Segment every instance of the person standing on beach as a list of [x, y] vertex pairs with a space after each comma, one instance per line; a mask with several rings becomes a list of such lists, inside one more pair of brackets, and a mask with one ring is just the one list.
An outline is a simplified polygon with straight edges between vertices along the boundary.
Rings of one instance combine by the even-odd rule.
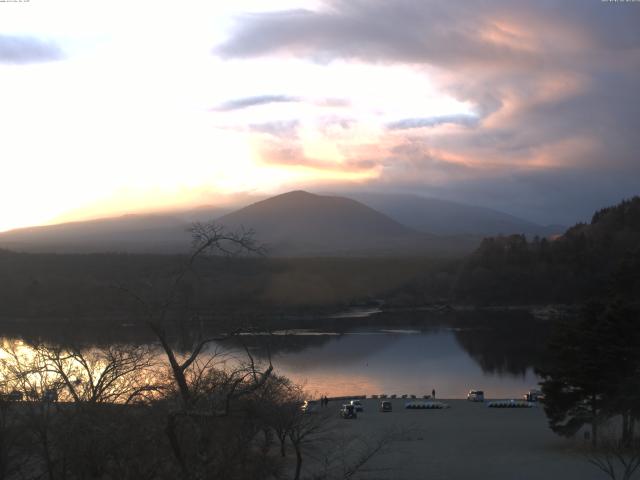
[[436, 395], [435, 389], [432, 389], [432, 398], [435, 399]]

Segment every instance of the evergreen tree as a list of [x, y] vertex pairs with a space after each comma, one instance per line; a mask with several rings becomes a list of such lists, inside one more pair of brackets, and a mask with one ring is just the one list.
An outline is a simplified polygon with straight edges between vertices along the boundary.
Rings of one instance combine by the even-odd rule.
[[586, 425], [591, 425], [593, 445], [597, 444], [597, 425], [610, 417], [621, 415], [623, 422], [622, 441], [629, 441], [633, 436], [636, 419], [640, 416], [640, 327], [637, 310], [617, 300], [608, 303], [594, 302], [588, 303], [579, 319], [564, 322], [549, 343], [547, 365], [539, 372], [543, 379], [542, 388], [545, 395], [545, 409], [552, 431], [564, 436], [572, 436]]

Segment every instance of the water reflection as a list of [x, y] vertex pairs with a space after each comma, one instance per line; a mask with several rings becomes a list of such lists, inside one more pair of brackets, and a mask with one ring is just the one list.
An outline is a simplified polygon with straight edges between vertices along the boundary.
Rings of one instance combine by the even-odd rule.
[[[306, 348], [300, 348], [302, 339], [296, 338], [297, 349], [280, 350], [274, 357], [274, 363], [282, 374], [306, 385], [309, 390], [322, 394], [334, 395], [395, 393], [423, 395], [435, 388], [439, 396], [450, 398], [462, 398], [470, 388], [483, 388], [490, 396], [499, 397], [519, 396], [523, 392], [536, 385], [537, 381], [531, 366], [514, 374], [502, 370], [484, 370], [482, 364], [462, 349], [458, 337], [461, 332], [444, 329], [439, 329], [410, 334], [371, 332], [351, 332], [337, 337], [307, 338]], [[504, 359], [503, 352], [499, 352], [497, 358]], [[488, 353], [487, 358], [495, 356]]]
[[[244, 358], [246, 347], [259, 361], [271, 356], [277, 372], [305, 385], [309, 391], [325, 395], [380, 394], [426, 394], [435, 389], [439, 397], [460, 398], [471, 388], [484, 389], [489, 397], [514, 397], [535, 386], [538, 380], [533, 371], [541, 357], [548, 326], [534, 321], [525, 314], [474, 313], [437, 316], [423, 312], [403, 312], [388, 314], [378, 314], [365, 318], [316, 319], [311, 321], [280, 324], [278, 334], [243, 335], [219, 344], [212, 344], [207, 352], [222, 351], [234, 358]], [[3, 334], [30, 342], [70, 342], [88, 347], [116, 343], [154, 346], [155, 340], [152, 334], [142, 327], [73, 330], [38, 328], [30, 329], [23, 325]], [[187, 329], [176, 337], [176, 345], [186, 347], [207, 333], [199, 329]]]

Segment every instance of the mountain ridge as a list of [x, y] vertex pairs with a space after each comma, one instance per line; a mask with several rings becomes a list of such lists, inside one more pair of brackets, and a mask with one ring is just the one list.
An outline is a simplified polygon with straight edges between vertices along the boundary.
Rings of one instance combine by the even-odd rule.
[[[486, 209], [438, 199], [407, 195], [381, 194], [355, 194], [351, 197], [335, 195], [320, 195], [299, 190], [289, 192], [259, 200], [237, 209], [204, 205], [187, 210], [158, 213], [136, 213], [107, 218], [45, 226], [28, 227], [0, 233], [0, 248], [32, 252], [77, 253], [124, 252], [129, 253], [185, 253], [189, 248], [191, 241], [186, 229], [195, 221], [217, 221], [232, 229], [243, 227], [256, 231], [257, 240], [269, 245], [271, 254], [279, 256], [338, 256], [450, 254], [468, 253], [481, 242], [477, 224], [485, 221], [490, 235], [492, 227], [506, 233], [531, 233], [519, 227], [536, 224], [499, 212], [492, 212], [500, 219], [509, 221], [491, 224], [487, 218]], [[469, 218], [474, 216], [468, 212], [485, 212], [473, 223]], [[457, 216], [451, 213], [453, 208], [463, 212]], [[425, 224], [431, 218], [431, 231]], [[447, 229], [446, 221], [452, 223]]]
[[502, 234], [523, 233], [529, 235], [547, 236], [562, 233], [567, 227], [559, 225], [541, 225], [513, 215], [483, 206], [471, 205], [443, 199], [410, 194], [361, 192], [355, 193], [350, 196], [395, 219], [401, 223], [413, 229], [439, 235], [461, 235], [468, 234], [486, 236]]
[[232, 230], [243, 227], [251, 227], [256, 233], [256, 239], [267, 244], [272, 254], [311, 255], [335, 253], [339, 254], [376, 253], [392, 253], [394, 249], [406, 249], [416, 252], [421, 250], [420, 243], [427, 240], [430, 236], [413, 230], [361, 203], [346, 197], [318, 195], [301, 190], [297, 190], [278, 195], [255, 203], [219, 218], [218, 222]]

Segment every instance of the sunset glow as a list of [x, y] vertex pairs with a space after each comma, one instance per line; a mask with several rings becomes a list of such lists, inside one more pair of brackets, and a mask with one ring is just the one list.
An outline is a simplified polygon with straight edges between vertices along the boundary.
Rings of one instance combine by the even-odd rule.
[[[632, 191], [628, 142], [634, 141], [621, 128], [612, 136], [614, 108], [632, 117], [634, 109], [613, 97], [607, 104], [598, 104], [599, 81], [605, 68], [609, 77], [629, 80], [627, 68], [638, 64], [637, 51], [610, 48], [596, 27], [544, 8], [512, 10], [499, 2], [484, 10], [418, 6], [396, 11], [377, 1], [349, 8], [340, 1], [283, 0], [266, 5], [258, 1], [163, 3], [86, 2], [62, 0], [54, 2], [6, 3], [0, 11], [0, 163], [0, 230], [142, 211], [216, 203], [220, 195], [239, 192], [266, 194], [317, 186], [398, 190], [489, 204], [495, 199], [493, 179], [507, 185], [500, 199], [508, 198], [514, 175], [535, 183], [530, 175], [568, 175], [574, 167], [597, 178], [603, 153]], [[456, 20], [447, 31], [431, 26], [440, 14]], [[519, 213], [537, 215], [532, 204], [522, 200]], [[388, 16], [392, 30], [377, 21]], [[594, 127], [595, 111], [602, 117]]]

